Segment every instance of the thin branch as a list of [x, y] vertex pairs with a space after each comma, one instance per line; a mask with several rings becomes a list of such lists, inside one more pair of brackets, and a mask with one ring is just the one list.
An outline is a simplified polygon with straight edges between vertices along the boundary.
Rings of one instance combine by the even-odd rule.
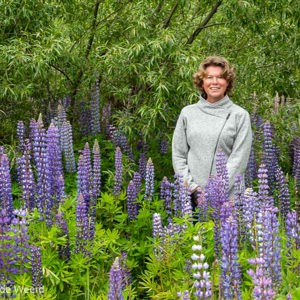
[[69, 81], [72, 87], [73, 83], [71, 79], [66, 72], [58, 67], [51, 63], [49, 63], [49, 66], [53, 68], [65, 76], [68, 81]]
[[171, 11], [168, 17], [164, 22], [162, 26], [163, 29], [166, 29], [170, 24], [172, 18], [177, 9], [179, 4], [179, 0], [177, 0], [177, 1]]
[[219, 0], [213, 7], [212, 9], [203, 21], [199, 26], [192, 34], [188, 39], [185, 45], [188, 45], [193, 43], [193, 42], [200, 33], [207, 25], [208, 23], [212, 18], [217, 11], [219, 7], [222, 3], [222, 0]]

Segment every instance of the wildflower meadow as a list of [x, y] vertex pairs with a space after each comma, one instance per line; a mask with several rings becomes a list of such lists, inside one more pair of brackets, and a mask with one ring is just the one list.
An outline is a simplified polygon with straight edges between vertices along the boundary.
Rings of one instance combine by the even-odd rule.
[[[16, 130], [17, 141], [14, 148], [0, 146], [0, 299], [86, 299], [95, 300], [160, 299], [300, 299], [300, 205], [298, 192], [300, 185], [300, 136], [294, 136], [289, 146], [289, 153], [282, 153], [277, 142], [276, 129], [270, 120], [264, 120], [255, 112], [251, 113], [254, 136], [252, 151], [245, 176], [245, 187], [240, 176], [235, 177], [234, 195], [229, 195], [226, 162], [224, 153], [217, 153], [217, 175], [211, 178], [204, 190], [198, 193], [198, 206], [193, 213], [190, 200], [190, 191], [180, 175], [172, 173], [170, 139], [164, 137], [157, 141], [145, 142], [142, 138], [129, 142], [125, 134], [111, 123], [108, 107], [100, 105], [98, 86], [92, 92], [90, 118], [82, 121], [86, 125], [83, 137], [74, 143], [74, 131], [67, 117], [68, 103], [67, 98], [59, 104], [50, 118], [41, 115], [27, 123], [19, 119]], [[284, 159], [291, 165], [282, 167]], [[285, 104], [280, 109], [285, 110], [289, 107]]]

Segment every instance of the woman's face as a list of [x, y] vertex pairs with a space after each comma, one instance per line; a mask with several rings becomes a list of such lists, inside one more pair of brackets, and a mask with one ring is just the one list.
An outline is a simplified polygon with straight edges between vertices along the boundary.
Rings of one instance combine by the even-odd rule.
[[207, 95], [207, 101], [211, 103], [214, 103], [222, 99], [225, 95], [227, 89], [228, 83], [224, 77], [223, 76], [223, 71], [222, 67], [218, 66], [208, 66], [205, 71], [205, 75], [203, 79], [203, 88]]

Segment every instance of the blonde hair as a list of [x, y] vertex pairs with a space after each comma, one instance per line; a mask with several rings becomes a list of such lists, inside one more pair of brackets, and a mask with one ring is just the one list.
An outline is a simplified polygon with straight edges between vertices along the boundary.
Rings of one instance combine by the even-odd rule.
[[198, 70], [194, 73], [192, 78], [193, 80], [194, 85], [200, 90], [201, 94], [205, 99], [207, 96], [203, 88], [203, 79], [205, 76], [205, 74], [207, 67], [212, 66], [218, 66], [222, 68], [223, 70], [223, 76], [227, 82], [228, 84], [226, 91], [226, 94], [230, 96], [232, 95], [232, 93], [235, 77], [235, 71], [228, 61], [228, 60], [223, 57], [219, 56], [210, 56], [206, 58], [200, 63]]

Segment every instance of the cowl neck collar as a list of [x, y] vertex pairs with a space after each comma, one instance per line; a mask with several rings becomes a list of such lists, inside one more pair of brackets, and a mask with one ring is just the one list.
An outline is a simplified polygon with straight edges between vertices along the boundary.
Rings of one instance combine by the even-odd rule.
[[209, 102], [201, 96], [197, 104], [198, 107], [205, 113], [215, 116], [223, 118], [226, 118], [231, 109], [230, 108], [232, 107], [233, 103], [227, 95], [225, 95], [225, 97], [218, 101], [214, 103]]

